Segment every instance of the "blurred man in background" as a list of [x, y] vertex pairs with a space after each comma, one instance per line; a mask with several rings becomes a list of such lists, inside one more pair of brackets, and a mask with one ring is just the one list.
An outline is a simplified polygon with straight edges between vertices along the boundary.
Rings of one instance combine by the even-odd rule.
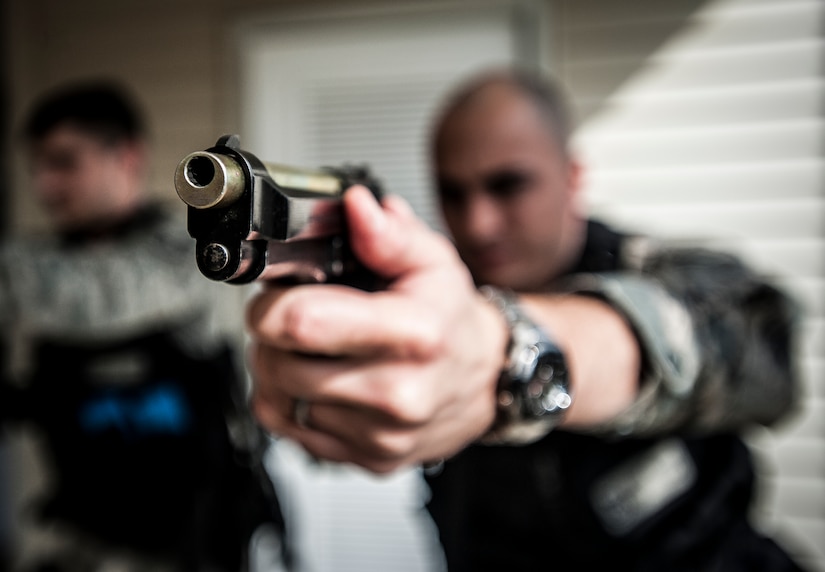
[[220, 302], [212, 285], [197, 272], [185, 227], [147, 194], [147, 142], [143, 117], [130, 95], [119, 85], [101, 81], [71, 85], [49, 93], [34, 104], [22, 128], [35, 191], [57, 235], [49, 240], [22, 240], [4, 245], [0, 254], [0, 325], [10, 346], [5, 421], [17, 421], [34, 430], [42, 445], [50, 486], [37, 502], [35, 530], [48, 532], [46, 544], [35, 544], [20, 556], [20, 570], [98, 570], [116, 564], [124, 570], [242, 570], [247, 561], [249, 540], [258, 525], [269, 524], [280, 530], [279, 506], [259, 465], [260, 436], [245, 407], [245, 393], [232, 338], [216, 317]]
[[733, 257], [701, 250], [668, 250], [645, 238], [624, 235], [586, 217], [580, 204], [581, 168], [567, 148], [569, 122], [558, 90], [531, 75], [503, 71], [477, 78], [455, 93], [435, 128], [434, 155], [439, 197], [455, 245], [430, 230], [401, 202], [390, 196], [381, 209], [365, 189], [353, 188], [344, 196], [354, 249], [360, 260], [388, 281], [388, 289], [373, 294], [334, 286], [270, 288], [254, 300], [248, 317], [256, 342], [254, 410], [268, 429], [295, 439], [315, 456], [386, 472], [424, 462], [432, 494], [428, 507], [438, 527], [450, 572], [493, 570], [795, 571], [799, 568], [776, 543], [760, 534], [750, 523], [754, 484], [753, 461], [738, 433], [752, 425], [772, 425], [792, 412], [796, 387], [793, 354], [794, 303]]

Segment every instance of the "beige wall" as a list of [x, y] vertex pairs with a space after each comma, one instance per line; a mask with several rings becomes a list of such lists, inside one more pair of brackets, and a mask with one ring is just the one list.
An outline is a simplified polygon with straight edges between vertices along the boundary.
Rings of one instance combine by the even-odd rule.
[[[152, 188], [163, 196], [174, 196], [169, 182], [177, 159], [215, 138], [215, 133], [232, 128], [232, 121], [228, 118], [226, 100], [229, 89], [224, 63], [228, 47], [222, 23], [230, 19], [228, 0], [212, 0], [176, 2], [151, 0], [145, 1], [108, 2], [104, 0], [81, 0], [70, 2], [51, 0], [8, 0], [6, 16], [11, 95], [11, 123], [16, 126], [30, 99], [43, 90], [67, 80], [102, 75], [118, 78], [129, 83], [143, 102], [150, 118], [154, 143]], [[18, 158], [15, 171], [12, 229], [21, 229], [40, 223], [36, 210], [22, 190], [27, 186]]]

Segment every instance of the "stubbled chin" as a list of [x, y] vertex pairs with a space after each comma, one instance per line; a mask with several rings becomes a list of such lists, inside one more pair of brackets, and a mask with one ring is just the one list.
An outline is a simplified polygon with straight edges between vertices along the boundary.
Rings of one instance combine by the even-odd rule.
[[536, 265], [520, 264], [515, 261], [510, 263], [493, 266], [481, 267], [477, 270], [470, 268], [476, 284], [481, 285], [487, 284], [520, 292], [525, 292], [543, 289], [546, 284], [545, 278], [537, 273]]
[[472, 273], [477, 284], [487, 284], [505, 288], [512, 288], [515, 269], [513, 264], [500, 263], [495, 265], [491, 264], [482, 265], [480, 264], [469, 266]]

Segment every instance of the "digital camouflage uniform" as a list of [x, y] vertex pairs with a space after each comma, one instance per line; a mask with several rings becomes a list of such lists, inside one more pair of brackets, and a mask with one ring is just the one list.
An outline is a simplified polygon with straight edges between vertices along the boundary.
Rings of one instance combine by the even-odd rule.
[[683, 250], [657, 248], [651, 240], [621, 235], [591, 220], [582, 259], [553, 288], [600, 297], [622, 312], [636, 333], [643, 351], [643, 371], [636, 403], [609, 423], [586, 432], [555, 431], [528, 444], [492, 443], [473, 445], [426, 475], [432, 494], [428, 507], [437, 524], [450, 572], [566, 570], [747, 572], [799, 569], [774, 542], [758, 534], [748, 522], [754, 490], [754, 471], [750, 455], [738, 433], [750, 424], [771, 425], [792, 411], [796, 384], [792, 361], [795, 306], [783, 293], [765, 282], [734, 257], [699, 249]]
[[[90, 570], [117, 563], [119, 570], [241, 570], [252, 530], [263, 523], [281, 524], [276, 501], [259, 465], [258, 448], [265, 443], [245, 408], [244, 385], [236, 355], [229, 342], [233, 335], [220, 324], [237, 323], [242, 301], [228, 299], [233, 293], [203, 278], [194, 267], [193, 244], [179, 221], [152, 205], [127, 221], [96, 235], [67, 236], [55, 241], [23, 241], [5, 245], [0, 253], [0, 323], [12, 349], [9, 359], [14, 382], [5, 384], [3, 418], [31, 426], [41, 437], [53, 486], [34, 508], [41, 526], [59, 525], [58, 540], [49, 559], [62, 570]], [[221, 320], [219, 310], [234, 312], [230, 320]]]

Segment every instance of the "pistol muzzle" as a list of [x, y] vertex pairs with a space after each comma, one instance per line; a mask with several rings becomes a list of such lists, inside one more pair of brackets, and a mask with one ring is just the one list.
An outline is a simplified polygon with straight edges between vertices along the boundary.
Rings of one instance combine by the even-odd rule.
[[178, 165], [175, 175], [175, 185], [177, 193], [184, 203], [198, 209], [205, 209], [228, 206], [240, 198], [244, 191], [245, 185], [244, 173], [240, 165], [231, 157], [206, 151], [198, 151], [188, 155]]

